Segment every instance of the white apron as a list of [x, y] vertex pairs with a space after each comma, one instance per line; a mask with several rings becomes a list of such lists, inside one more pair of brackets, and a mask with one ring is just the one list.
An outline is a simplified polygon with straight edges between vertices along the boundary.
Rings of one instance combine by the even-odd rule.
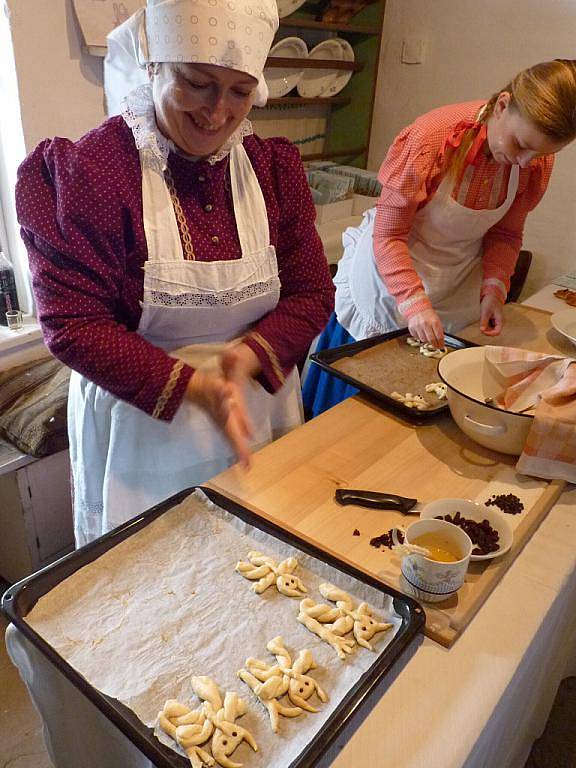
[[[514, 201], [518, 187], [519, 169], [516, 164], [511, 168], [506, 200], [496, 209], [476, 210], [465, 207], [451, 197], [452, 180], [446, 175], [430, 202], [416, 213], [408, 241], [408, 247], [416, 270], [422, 281], [427, 295], [440, 318], [446, 331], [455, 332], [480, 318], [480, 294], [482, 279], [482, 240], [487, 231], [503, 217]], [[397, 309], [395, 300], [389, 294], [377, 270], [373, 248], [373, 231], [376, 208], [366, 211], [360, 227], [347, 229], [343, 236], [344, 253], [334, 280], [336, 286], [335, 309], [339, 323], [357, 340], [392, 331], [406, 326], [407, 322]]]
[[[142, 312], [138, 332], [149, 341], [195, 367], [214, 367], [223, 349], [279, 303], [280, 283], [274, 246], [270, 244], [268, 221], [264, 199], [250, 160], [240, 143], [229, 152], [232, 196], [242, 255], [241, 260], [210, 262], [184, 260], [178, 228], [171, 198], [157, 161], [147, 150], [140, 150], [142, 170], [143, 212], [148, 254], [145, 270]], [[70, 446], [74, 485], [75, 537], [79, 547], [186, 487], [202, 483], [234, 463], [235, 457], [229, 442], [203, 409], [184, 400], [170, 423], [154, 419], [74, 372], [71, 378], [68, 411]], [[260, 447], [303, 422], [298, 372], [294, 369], [281, 389], [274, 396], [252, 381], [244, 392], [253, 429], [252, 448]]]

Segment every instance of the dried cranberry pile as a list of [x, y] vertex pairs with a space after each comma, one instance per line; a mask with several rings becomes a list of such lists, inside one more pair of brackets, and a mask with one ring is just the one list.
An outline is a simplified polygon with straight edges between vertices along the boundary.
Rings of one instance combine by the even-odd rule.
[[[391, 529], [377, 537], [372, 538], [370, 541], [370, 545], [376, 548], [380, 548], [382, 546], [386, 547], [390, 549], [395, 545], [392, 539], [392, 533], [393, 529]], [[403, 544], [403, 535], [399, 530], [397, 533], [398, 541]]]
[[509, 514], [520, 514], [524, 509], [524, 505], [517, 496], [511, 493], [506, 494], [495, 494], [488, 499], [485, 503], [486, 506], [496, 506], [502, 511]]
[[499, 535], [497, 531], [492, 528], [488, 520], [484, 519], [481, 523], [465, 518], [457, 511], [453, 517], [449, 514], [442, 516], [437, 516], [437, 519], [441, 519], [461, 527], [470, 538], [474, 546], [472, 553], [474, 555], [485, 555], [499, 550]]

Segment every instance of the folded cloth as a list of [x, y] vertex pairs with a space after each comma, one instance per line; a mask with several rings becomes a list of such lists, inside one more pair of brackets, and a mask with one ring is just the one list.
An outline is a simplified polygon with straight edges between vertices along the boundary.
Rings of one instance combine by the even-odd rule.
[[0, 373], [0, 434], [15, 445], [19, 450], [35, 457], [42, 457], [68, 448], [67, 429], [67, 402], [70, 370], [56, 359], [50, 359], [29, 363]]
[[486, 346], [486, 362], [496, 370], [503, 382], [504, 389], [496, 402], [508, 410], [518, 412], [535, 403], [534, 420], [516, 468], [520, 473], [548, 479], [562, 479], [576, 484], [576, 359], [543, 354], [510, 347]]

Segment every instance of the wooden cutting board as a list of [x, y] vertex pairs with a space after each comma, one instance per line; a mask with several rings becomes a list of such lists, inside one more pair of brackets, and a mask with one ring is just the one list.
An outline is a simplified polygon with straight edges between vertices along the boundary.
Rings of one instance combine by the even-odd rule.
[[[216, 477], [208, 484], [213, 488], [365, 572], [394, 587], [398, 584], [399, 560], [390, 550], [371, 547], [370, 540], [397, 524], [408, 524], [418, 517], [394, 512], [338, 505], [334, 499], [335, 489], [346, 487], [394, 493], [417, 498], [423, 502], [446, 497], [475, 498], [488, 491], [490, 486], [503, 472], [512, 473], [516, 458], [493, 452], [478, 445], [465, 436], [447, 414], [432, 423], [417, 427], [358, 398], [351, 398], [258, 452], [248, 474], [235, 466]], [[515, 534], [513, 550], [499, 559], [473, 564], [464, 589], [447, 604], [426, 606], [428, 636], [445, 645], [450, 645], [464, 629], [514, 560], [562, 491], [563, 484], [542, 482], [538, 493], [532, 492], [532, 502]]]
[[551, 313], [536, 308], [513, 303], [504, 305], [504, 323], [502, 333], [495, 337], [489, 337], [480, 332], [477, 322], [458, 332], [457, 336], [481, 345], [512, 346], [539, 352], [565, 355], [576, 358], [576, 346], [568, 339], [553, 328], [550, 321]]

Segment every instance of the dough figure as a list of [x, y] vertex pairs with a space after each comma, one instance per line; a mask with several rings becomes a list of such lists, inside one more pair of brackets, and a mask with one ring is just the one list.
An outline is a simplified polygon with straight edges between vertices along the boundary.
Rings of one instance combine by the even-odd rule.
[[202, 710], [192, 710], [174, 699], [167, 700], [158, 716], [160, 727], [185, 750], [193, 768], [211, 768], [215, 763], [214, 758], [199, 747], [211, 737], [214, 730], [213, 724], [206, 716]]
[[352, 613], [354, 620], [354, 627], [353, 632], [358, 644], [370, 650], [375, 650], [368, 641], [377, 633], [391, 629], [394, 624], [377, 621], [371, 614], [371, 608], [364, 602], [358, 606], [357, 610]]
[[307, 593], [307, 589], [299, 578], [293, 574], [298, 564], [296, 559], [292, 557], [285, 559], [277, 565], [273, 559], [259, 552], [253, 551], [248, 553], [249, 562], [239, 561], [234, 569], [247, 579], [258, 581], [252, 587], [253, 591], [260, 594], [274, 584], [279, 592], [290, 597], [299, 597]]
[[[159, 726], [185, 750], [193, 768], [212, 768], [216, 762], [223, 768], [242, 768], [242, 764], [231, 761], [229, 757], [243, 740], [247, 741], [254, 751], [258, 750], [257, 744], [249, 732], [235, 723], [235, 719], [246, 713], [246, 704], [236, 693], [227, 692], [223, 702], [217, 685], [208, 676], [192, 677], [192, 687], [197, 696], [204, 701], [198, 710], [192, 710], [175, 700], [167, 700], [158, 716]], [[211, 739], [212, 756], [199, 746]]]
[[[268, 711], [273, 732], [279, 732], [279, 716], [296, 717], [306, 710], [310, 712], [319, 711], [306, 701], [315, 691], [322, 702], [326, 702], [328, 697], [315, 680], [305, 673], [317, 667], [309, 650], [302, 650], [293, 665], [290, 655], [284, 646], [282, 637], [276, 636], [267, 645], [267, 649], [276, 657], [278, 664], [271, 666], [250, 656], [246, 661], [246, 669], [239, 670], [238, 675], [253, 691]], [[297, 706], [292, 707], [281, 704], [278, 699], [286, 693], [290, 701]]]
[[227, 691], [223, 702], [217, 685], [212, 679], [206, 676], [192, 677], [192, 687], [197, 696], [203, 700], [203, 710], [214, 727], [214, 732], [211, 745], [212, 754], [217, 763], [224, 768], [242, 768], [242, 764], [233, 761], [228, 758], [244, 739], [254, 751], [258, 751], [258, 747], [252, 735], [245, 729], [235, 723], [236, 718], [246, 714], [246, 703], [235, 693]]
[[323, 624], [317, 616], [323, 618], [334, 613], [334, 609], [328, 606], [314, 603], [313, 599], [307, 598], [300, 602], [300, 609], [297, 619], [308, 629], [333, 647], [340, 659], [345, 660], [347, 654], [351, 653], [355, 644], [355, 640], [348, 640], [341, 636], [351, 630], [354, 622], [346, 616], [342, 617], [340, 611], [336, 611], [340, 617], [334, 624]]
[[[362, 603], [355, 610], [353, 598], [346, 592], [328, 583], [319, 584], [319, 590], [322, 596], [336, 603], [336, 607], [324, 604], [316, 604], [310, 597], [301, 601], [298, 620], [335, 649], [339, 657], [344, 661], [347, 653], [351, 653], [356, 642], [360, 645], [370, 650], [374, 650], [369, 641], [376, 633], [390, 629], [393, 625], [389, 623], [382, 623], [373, 618], [371, 609], [366, 602]], [[352, 631], [355, 639], [347, 639], [342, 636]]]
[[385, 623], [377, 621], [372, 615], [372, 611], [368, 604], [363, 601], [355, 611], [354, 606], [353, 598], [345, 592], [332, 585], [327, 583], [319, 584], [319, 590], [323, 597], [336, 603], [337, 608], [349, 619], [353, 619], [353, 633], [357, 643], [370, 650], [374, 650], [368, 641], [377, 633], [388, 630], [394, 626], [390, 623]]

